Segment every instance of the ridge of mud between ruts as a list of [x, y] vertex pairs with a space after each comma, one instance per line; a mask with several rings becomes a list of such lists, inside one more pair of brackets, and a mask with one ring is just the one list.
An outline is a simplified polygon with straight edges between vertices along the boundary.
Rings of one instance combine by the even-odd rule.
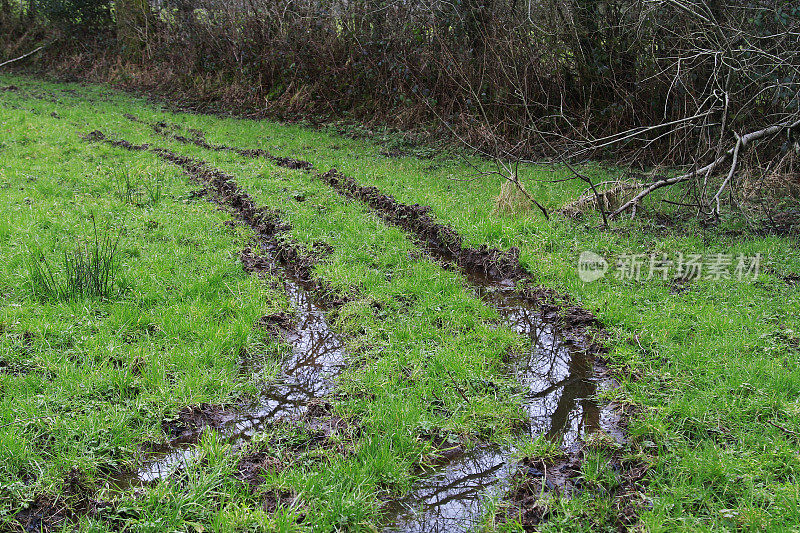
[[[556, 327], [560, 335], [575, 348], [594, 356], [596, 375], [613, 379], [604, 356], [606, 349], [601, 343], [604, 333], [602, 326], [592, 313], [575, 304], [570, 297], [551, 289], [534, 285], [531, 274], [519, 263], [519, 250], [515, 247], [505, 251], [483, 245], [478, 248], [465, 247], [462, 237], [451, 227], [434, 221], [429, 206], [403, 204], [375, 187], [363, 186], [334, 168], [324, 173], [315, 170], [312, 163], [294, 158], [274, 156], [264, 149], [247, 149], [209, 143], [201, 130], [191, 130], [191, 138], [179, 134], [181, 126], [164, 122], [149, 124], [132, 115], [125, 114], [129, 120], [149, 125], [155, 132], [184, 144], [192, 144], [208, 150], [233, 153], [250, 158], [263, 158], [283, 167], [308, 171], [326, 183], [342, 196], [363, 202], [388, 223], [398, 226], [407, 231], [438, 259], [446, 264], [455, 264], [468, 275], [515, 284], [514, 296], [537, 306], [544, 320]], [[568, 450], [564, 458], [545, 464], [540, 461], [523, 464], [535, 477], [518, 485], [510, 496], [518, 507], [523, 524], [533, 526], [546, 518], [547, 511], [536, 503], [543, 490], [553, 487], [565, 492], [579, 474], [583, 448]], [[648, 466], [640, 461], [624, 462], [621, 446], [610, 449], [612, 466], [621, 474], [616, 499], [619, 527], [626, 527], [638, 522], [638, 510], [646, 505], [642, 500], [643, 482]], [[204, 171], [226, 176], [190, 158], [145, 145], [132, 145], [126, 141], [108, 139], [103, 136], [102, 141], [129, 149], [150, 150], [190, 171]], [[633, 407], [617, 405], [619, 430], [625, 434], [628, 418], [633, 412]], [[89, 137], [100, 133], [92, 132]]]
[[[437, 222], [431, 215], [432, 209], [428, 206], [403, 204], [373, 186], [364, 186], [334, 168], [324, 173], [316, 170], [311, 162], [294, 158], [276, 156], [263, 149], [249, 149], [209, 143], [201, 130], [190, 129], [191, 138], [180, 134], [181, 126], [164, 122], [148, 123], [126, 113], [129, 120], [147, 125], [157, 133], [180, 142], [219, 152], [231, 152], [247, 158], [264, 158], [282, 167], [309, 171], [344, 197], [357, 200], [367, 205], [386, 222], [400, 227], [409, 233], [434, 255], [445, 263], [457, 264], [466, 274], [496, 281], [511, 282], [516, 285], [515, 296], [539, 307], [542, 318], [557, 328], [561, 336], [575, 347], [592, 355], [596, 361], [595, 372], [600, 376], [614, 379], [604, 356], [607, 352], [601, 342], [605, 334], [602, 324], [591, 312], [575, 304], [570, 296], [545, 287], [534, 285], [532, 275], [519, 263], [519, 249], [515, 247], [505, 251], [483, 245], [478, 248], [466, 247], [461, 235], [451, 227]], [[579, 471], [581, 450], [575, 450], [559, 463], [546, 465], [539, 461], [526, 465], [531, 472], [542, 472], [540, 479], [518, 486], [512, 497], [521, 507], [523, 523], [536, 524], [543, 518], [543, 511], [534, 504], [543, 488], [554, 484], [563, 488]], [[618, 490], [618, 519], [621, 527], [634, 524], [639, 520], [636, 499], [640, 499], [648, 466], [641, 462], [623, 464], [621, 450], [615, 449], [612, 455], [612, 465], [621, 472], [623, 481]], [[635, 407], [617, 405], [620, 430], [625, 433], [629, 417], [634, 413]]]
[[[292, 229], [273, 210], [258, 207], [251, 197], [239, 188], [233, 177], [207, 165], [204, 161], [178, 155], [171, 151], [145, 144], [134, 144], [124, 140], [110, 139], [102, 131], [96, 130], [82, 137], [87, 141], [104, 143], [131, 151], [151, 151], [159, 157], [184, 169], [202, 188], [194, 196], [207, 196], [253, 230], [255, 243], [265, 250], [270, 250], [275, 261], [279, 261], [285, 272], [289, 272], [317, 302], [329, 308], [338, 308], [346, 302], [338, 297], [312, 276], [311, 269], [320, 256], [331, 253], [330, 245], [315, 242], [308, 251], [282, 233]], [[162, 453], [182, 444], [196, 444], [205, 428], [222, 429], [236, 417], [236, 409], [205, 403], [200, 405], [183, 407], [176, 416], [162, 420], [162, 429], [170, 439], [164, 444], [151, 443], [142, 445], [145, 452]], [[86, 495], [95, 492], [87, 487], [81, 504], [75, 508], [57, 498], [43, 495], [36, 499], [31, 509], [17, 514], [17, 521], [24, 527], [30, 526], [47, 531], [85, 514], [96, 516], [103, 510], [113, 506], [107, 502], [95, 502]], [[326, 446], [331, 433], [347, 422], [333, 415], [329, 403], [312, 403], [300, 419], [310, 432], [309, 438], [315, 446]], [[261, 483], [259, 471], [280, 461], [263, 451], [245, 453], [238, 463], [236, 477], [252, 488]], [[252, 247], [246, 246], [239, 255], [244, 268], [249, 273], [275, 273], [274, 261], [255, 253]], [[287, 314], [263, 316], [256, 325], [274, 336], [284, 334], [292, 329], [292, 322]], [[267, 491], [264, 504], [266, 510], [275, 510], [279, 504], [291, 502], [295, 499], [290, 493]]]

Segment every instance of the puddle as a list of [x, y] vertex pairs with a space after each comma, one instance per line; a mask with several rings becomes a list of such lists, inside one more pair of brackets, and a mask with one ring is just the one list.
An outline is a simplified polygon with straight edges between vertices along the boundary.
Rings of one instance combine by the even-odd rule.
[[525, 390], [523, 406], [528, 416], [531, 437], [545, 434], [549, 439], [569, 448], [585, 435], [601, 428], [601, 409], [593, 398], [597, 391], [598, 381], [594, 375], [594, 359], [588, 352], [569, 348], [556, 333], [553, 325], [546, 322], [532, 304], [497, 286], [482, 286], [479, 291], [485, 301], [497, 310], [504, 324], [530, 340], [531, 350], [511, 362], [511, 370]]
[[393, 525], [385, 529], [386, 532], [437, 533], [469, 531], [481, 518], [486, 505], [487, 498], [502, 496], [505, 484], [498, 481], [509, 480], [513, 471], [503, 452], [490, 448], [479, 448], [463, 454], [419, 480], [409, 494], [403, 499], [394, 501], [388, 506], [387, 511]]
[[[557, 334], [553, 325], [545, 321], [531, 302], [517, 296], [511, 284], [493, 282], [482, 276], [469, 276], [479, 296], [498, 311], [503, 324], [530, 339], [530, 350], [511, 361], [509, 368], [525, 392], [521, 404], [528, 417], [530, 438], [542, 435], [568, 449], [576, 445], [584, 436], [602, 428], [612, 433], [615, 417], [599, 407], [593, 397], [602, 383], [595, 377], [593, 356], [585, 351], [572, 349]], [[472, 531], [478, 526], [486, 511], [487, 499], [504, 497], [510, 488], [510, 481], [517, 468], [510, 458], [513, 450], [483, 447], [467, 453], [422, 475], [408, 495], [387, 505], [385, 518], [392, 524], [383, 530], [389, 532], [437, 532], [458, 533]]]
[[[332, 331], [328, 324], [323, 310], [314, 303], [306, 290], [296, 280], [284, 279], [285, 291], [295, 312], [295, 326], [284, 338], [291, 347], [291, 353], [282, 366], [282, 372], [275, 380], [265, 385], [257, 402], [229, 416], [228, 420], [215, 428], [220, 436], [236, 448], [246, 443], [255, 435], [279, 419], [295, 419], [301, 416], [315, 400], [322, 399], [332, 391], [332, 379], [345, 367], [345, 353], [342, 342]], [[146, 461], [137, 471], [117, 477], [114, 484], [121, 490], [157, 481], [187, 467], [201, 455], [197, 445], [187, 443], [165, 447], [152, 453], [158, 458]], [[257, 366], [258, 362], [247, 362], [250, 368]]]

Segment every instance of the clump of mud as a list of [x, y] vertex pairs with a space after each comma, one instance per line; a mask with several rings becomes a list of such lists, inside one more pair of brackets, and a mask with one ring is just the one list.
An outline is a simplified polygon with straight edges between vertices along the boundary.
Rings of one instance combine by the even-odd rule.
[[[551, 510], [547, 500], [542, 499], [543, 494], [571, 497], [589, 491], [598, 491], [607, 495], [608, 487], [593, 485], [585, 480], [581, 471], [583, 461], [582, 456], [586, 448], [581, 446], [561, 457], [546, 460], [529, 458], [523, 459], [520, 467], [515, 476], [514, 488], [509, 496], [512, 505], [504, 511], [501, 518], [517, 520], [526, 530], [535, 530], [540, 523], [546, 520]], [[652, 508], [652, 502], [644, 496], [646, 488], [643, 484], [643, 480], [650, 466], [639, 460], [626, 459], [621, 446], [613, 449], [603, 448], [609, 458], [609, 468], [617, 475], [617, 485], [611, 488], [615, 510], [616, 525], [620, 531], [628, 531], [639, 522], [639, 513], [643, 510]]]
[[[256, 451], [244, 455], [238, 464], [235, 477], [244, 483], [253, 491], [260, 487], [264, 482], [263, 472], [279, 472], [286, 466], [283, 461], [266, 451]], [[261, 492], [262, 507], [266, 512], [273, 513], [282, 507], [289, 507], [298, 506], [299, 496], [293, 492], [282, 489], [272, 489]], [[301, 523], [303, 518], [301, 515], [296, 522]]]
[[113, 146], [122, 148], [133, 151], [143, 151], [149, 149], [149, 145], [147, 144], [136, 145], [124, 140], [116, 140], [107, 138], [103, 132], [99, 130], [95, 130], [83, 136], [83, 139], [90, 142], [104, 142]]
[[284, 336], [294, 328], [294, 323], [291, 316], [286, 313], [277, 313], [275, 314], [265, 315], [260, 318], [257, 325], [272, 336]]
[[286, 467], [282, 460], [266, 451], [256, 451], [244, 455], [239, 461], [235, 475], [236, 478], [246, 483], [252, 487], [256, 487], [263, 483], [262, 473], [270, 471], [280, 472]]
[[162, 421], [162, 428], [165, 434], [169, 436], [171, 445], [197, 442], [205, 427], [218, 429], [224, 426], [234, 419], [235, 412], [218, 405], [204, 403], [196, 406], [188, 406], [181, 409], [175, 417], [167, 418]]
[[354, 452], [353, 438], [360, 433], [360, 426], [333, 413], [331, 404], [321, 401], [314, 401], [309, 405], [307, 410], [296, 418], [282, 419], [276, 427], [276, 435], [257, 449], [244, 454], [237, 465], [236, 477], [254, 488], [264, 483], [264, 473], [282, 471], [288, 464], [304, 453], [315, 450], [344, 455]]
[[73, 468], [64, 478], [61, 494], [57, 495], [45, 494], [40, 494], [25, 508], [17, 513], [14, 518], [24, 532], [42, 532], [59, 531], [78, 520], [80, 516], [88, 516], [97, 517], [113, 506], [109, 503], [95, 499], [95, 488], [90, 484], [85, 475], [78, 468]]

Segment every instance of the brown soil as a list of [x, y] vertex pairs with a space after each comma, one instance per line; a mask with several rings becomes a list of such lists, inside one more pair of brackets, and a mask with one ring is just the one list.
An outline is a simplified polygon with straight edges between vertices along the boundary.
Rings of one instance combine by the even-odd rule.
[[63, 487], [60, 495], [41, 494], [36, 496], [31, 504], [26, 508], [18, 512], [14, 517], [22, 531], [41, 532], [59, 531], [77, 520], [79, 516], [98, 516], [105, 510], [112, 507], [111, 503], [95, 500], [95, 491], [82, 472], [74, 467], [64, 478]]
[[343, 443], [349, 441], [351, 436], [360, 432], [359, 427], [351, 422], [333, 413], [332, 404], [325, 402], [320, 402], [310, 405], [300, 421], [305, 428], [311, 432], [314, 441], [324, 448], [346, 454], [348, 451]]
[[[536, 531], [538, 525], [546, 519], [550, 509], [547, 504], [542, 502], [541, 495], [545, 493], [551, 493], [568, 496], [578, 494], [587, 489], [606, 490], [601, 487], [586, 487], [581, 477], [582, 453], [578, 450], [559, 460], [524, 459], [516, 476], [515, 487], [510, 495], [512, 506], [504, 512], [506, 518], [513, 518], [519, 521], [526, 531]], [[640, 461], [624, 461], [622, 451], [617, 451], [611, 455], [610, 467], [619, 474], [620, 485], [614, 490], [614, 504], [616, 509], [617, 527], [619, 531], [628, 531], [639, 522], [638, 513], [652, 504], [642, 496], [645, 490], [642, 481], [649, 467]]]
[[[299, 454], [314, 449], [323, 449], [334, 453], [347, 454], [354, 450], [351, 437], [359, 431], [358, 427], [332, 412], [332, 407], [328, 402], [312, 403], [300, 419], [282, 421], [291, 432], [302, 433], [303, 437], [299, 442], [287, 442], [285, 437], [278, 437], [270, 440], [266, 449], [260, 449], [246, 454], [240, 459], [235, 476], [254, 488], [262, 484], [264, 480], [262, 474], [268, 471], [281, 471]], [[280, 456], [288, 452], [287, 456]]]
[[[286, 466], [281, 460], [265, 451], [257, 451], [244, 455], [238, 465], [235, 477], [246, 484], [254, 491], [263, 484], [264, 480], [262, 474], [269, 471], [279, 472]], [[289, 491], [277, 489], [263, 491], [263, 509], [268, 512], [273, 513], [281, 507], [288, 507], [297, 504], [297, 495]]]
[[222, 406], [203, 403], [196, 406], [188, 406], [181, 409], [175, 418], [162, 420], [162, 430], [170, 437], [170, 445], [185, 443], [193, 443], [197, 442], [204, 429], [208, 427], [218, 429], [234, 419], [235, 412]]
[[235, 475], [236, 478], [246, 483], [252, 487], [256, 487], [263, 483], [262, 473], [266, 471], [273, 471], [280, 472], [285, 466], [281, 460], [265, 451], [258, 451], [244, 455], [239, 461]]
[[[428, 206], [403, 204], [375, 187], [361, 185], [335, 168], [323, 173], [314, 173], [344, 197], [358, 200], [369, 206], [386, 222], [401, 227], [421, 242], [438, 260], [456, 265], [469, 276], [512, 284], [517, 287], [516, 296], [538, 306], [543, 318], [555, 326], [564, 340], [574, 348], [592, 355], [603, 373], [609, 373], [605, 366], [602, 325], [591, 312], [575, 304], [569, 296], [544, 287], [536, 286], [532, 275], [519, 263], [519, 251], [515, 246], [505, 251], [483, 245], [478, 248], [465, 247], [463, 238], [450, 226], [436, 222]], [[260, 227], [257, 212], [251, 200], [233, 184], [233, 179], [217, 171], [212, 171], [203, 163], [160, 149], [151, 149], [156, 153], [186, 169], [191, 175], [202, 177], [201, 182], [211, 183], [216, 191], [230, 205], [254, 228]], [[292, 168], [313, 169], [312, 163], [289, 158], [278, 158], [263, 150], [248, 150], [208, 144], [198, 134], [192, 139], [170, 133], [169, 128], [155, 125], [154, 130], [178, 140], [214, 150], [226, 150], [248, 157], [264, 157], [281, 166]], [[528, 521], [533, 525], [545, 516], [530, 499], [541, 492], [541, 483], [538, 492], [532, 487], [529, 494], [519, 490], [512, 494], [512, 502], [529, 513]], [[580, 463], [581, 449], [569, 450], [567, 459], [556, 468], [563, 474], [562, 486], [567, 486], [569, 475]], [[646, 469], [639, 475], [637, 466], [620, 464], [622, 478], [635, 478], [637, 484]], [[623, 505], [620, 509], [620, 523], [636, 523], [635, 509]], [[110, 141], [103, 136], [99, 140], [127, 148], [122, 141]], [[626, 423], [626, 414], [622, 412], [619, 423], [622, 428]], [[282, 259], [298, 262], [290, 256]], [[290, 249], [289, 253], [297, 253], [295, 249]], [[128, 149], [143, 149], [135, 146]]]

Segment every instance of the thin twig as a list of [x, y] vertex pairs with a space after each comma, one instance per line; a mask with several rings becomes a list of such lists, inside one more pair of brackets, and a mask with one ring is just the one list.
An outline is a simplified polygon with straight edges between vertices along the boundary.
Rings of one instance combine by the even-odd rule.
[[454, 377], [450, 371], [449, 369], [445, 369], [448, 374], [450, 377], [455, 389], [459, 392], [462, 397], [468, 404], [471, 403], [469, 399], [466, 395], [462, 388], [458, 385]]
[[771, 425], [795, 437], [800, 437], [800, 433], [797, 432], [789, 429], [777, 423], [770, 420], [766, 421]]
[[600, 211], [603, 221], [603, 226], [607, 229], [609, 226], [606, 210], [602, 204], [601, 198], [592, 180], [587, 176], [579, 172], [564, 159], [562, 161], [573, 174], [585, 182], [589, 184], [595, 196], [597, 206]]

